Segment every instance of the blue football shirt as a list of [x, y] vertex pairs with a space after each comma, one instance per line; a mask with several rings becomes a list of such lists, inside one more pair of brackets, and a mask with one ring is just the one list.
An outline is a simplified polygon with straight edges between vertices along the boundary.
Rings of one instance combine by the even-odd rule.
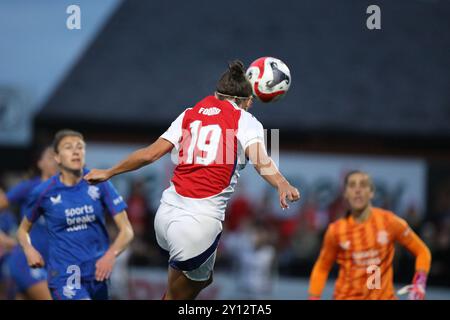
[[[8, 210], [3, 210], [5, 211], [0, 212], [0, 231], [7, 235], [12, 235], [17, 229], [17, 223], [14, 214]], [[2, 273], [3, 263], [8, 254], [3, 251], [3, 248], [0, 248], [0, 283], [2, 278]]]
[[10, 235], [16, 231], [18, 226], [17, 227], [17, 222], [15, 217], [13, 213], [12, 212], [8, 210], [3, 210], [5, 211], [0, 212], [0, 230], [5, 233], [5, 234]]
[[[9, 203], [15, 205], [19, 206], [21, 217], [25, 216], [26, 205], [28, 196], [29, 196], [34, 188], [39, 185], [42, 181], [40, 177], [36, 176], [36, 177], [29, 179], [23, 181], [18, 184], [12, 188], [7, 191], [6, 196]], [[48, 257], [48, 233], [46, 227], [44, 218], [40, 218], [34, 225], [30, 232], [30, 238], [33, 245], [42, 255], [45, 261]]]
[[[107, 181], [94, 186], [89, 184], [83, 179], [77, 184], [73, 186], [66, 186], [60, 180], [60, 174], [57, 174], [34, 189], [29, 199], [26, 212], [28, 220], [35, 222], [40, 216], [44, 216], [46, 221], [49, 235], [49, 256], [47, 267], [50, 287], [55, 287], [71, 276], [74, 266], [80, 271], [82, 280], [91, 280], [95, 278], [95, 264], [98, 259], [103, 256], [109, 247], [109, 240], [105, 223], [105, 211], [114, 216], [127, 208], [126, 204], [121, 196], [117, 192], [111, 182]], [[85, 169], [84, 174], [89, 171]]]

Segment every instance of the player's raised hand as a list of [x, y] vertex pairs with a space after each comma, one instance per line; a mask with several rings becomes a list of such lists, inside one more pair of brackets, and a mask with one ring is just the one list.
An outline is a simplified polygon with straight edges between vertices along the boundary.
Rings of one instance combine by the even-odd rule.
[[91, 171], [84, 176], [84, 179], [90, 184], [97, 184], [104, 181], [108, 180], [111, 176], [109, 170], [92, 169]]
[[279, 195], [280, 205], [282, 209], [286, 209], [289, 208], [288, 201], [292, 202], [297, 201], [300, 199], [300, 194], [297, 188], [296, 188], [291, 185], [286, 181], [284, 182], [278, 186], [278, 191]]
[[41, 255], [34, 247], [30, 246], [25, 250], [24, 251], [25, 254], [27, 259], [28, 265], [32, 268], [41, 268], [45, 266], [45, 263]]
[[115, 255], [111, 251], [107, 251], [104, 256], [101, 257], [96, 263], [96, 268], [95, 277], [97, 281], [103, 281], [109, 279], [110, 276], [116, 260]]

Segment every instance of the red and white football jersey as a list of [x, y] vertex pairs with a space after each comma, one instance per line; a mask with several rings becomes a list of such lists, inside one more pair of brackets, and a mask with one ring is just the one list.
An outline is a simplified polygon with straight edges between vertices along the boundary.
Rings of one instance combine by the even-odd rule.
[[193, 213], [209, 215], [216, 217], [223, 221], [226, 205], [233, 192], [239, 176], [239, 170], [243, 169], [246, 163], [245, 152], [246, 148], [253, 143], [260, 142], [264, 144], [264, 130], [260, 122], [248, 112], [240, 108], [232, 101], [218, 99], [213, 96], [208, 96], [191, 108], [186, 109], [171, 125], [161, 137], [171, 142], [175, 147], [177, 164], [171, 182], [170, 187], [163, 192], [161, 201]]

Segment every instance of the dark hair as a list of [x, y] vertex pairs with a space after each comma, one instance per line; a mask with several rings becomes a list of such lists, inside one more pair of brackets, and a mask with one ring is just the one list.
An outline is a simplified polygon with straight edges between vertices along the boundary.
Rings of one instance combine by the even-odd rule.
[[216, 91], [220, 94], [236, 97], [246, 98], [251, 97], [253, 92], [251, 84], [246, 77], [245, 72], [244, 64], [239, 60], [235, 60], [229, 64], [228, 70], [224, 72], [218, 82]]
[[65, 137], [72, 136], [78, 137], [83, 140], [84, 140], [84, 138], [82, 134], [80, 132], [69, 129], [64, 129], [59, 131], [55, 134], [54, 139], [52, 144], [54, 152], [57, 153], [58, 153], [58, 148], [60, 143]]
[[344, 180], [344, 188], [346, 187], [349, 181], [350, 176], [354, 175], [355, 174], [363, 174], [368, 176], [371, 189], [373, 190], [371, 191], [375, 191], [375, 186], [372, 179], [368, 173], [361, 170], [353, 170], [349, 172], [348, 172], [345, 177]]
[[30, 159], [31, 157], [31, 165], [27, 173], [27, 176], [32, 177], [37, 176], [35, 175], [40, 175], [40, 170], [38, 167], [38, 163], [44, 154], [49, 148], [53, 151], [53, 146], [51, 145], [37, 144], [32, 148]]
[[53, 146], [48, 144], [47, 145], [43, 144], [40, 144], [35, 146], [32, 152], [32, 159], [34, 164], [36, 164], [42, 157], [47, 150], [47, 149], [51, 148], [53, 152]]

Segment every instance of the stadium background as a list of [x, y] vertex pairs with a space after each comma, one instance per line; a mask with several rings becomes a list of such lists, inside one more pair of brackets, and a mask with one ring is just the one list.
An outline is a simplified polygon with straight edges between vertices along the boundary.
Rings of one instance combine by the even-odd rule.
[[[300, 187], [303, 201], [282, 215], [273, 203], [274, 192], [267, 189], [250, 167], [244, 171], [237, 193], [230, 204], [224, 237], [218, 254], [216, 283], [202, 294], [203, 298], [265, 297], [279, 299], [302, 299], [307, 297], [307, 278], [317, 255], [326, 225], [341, 214], [345, 206], [340, 196], [342, 177], [349, 169], [364, 169], [373, 174], [377, 187], [376, 204], [393, 210], [408, 221], [432, 250], [433, 260], [429, 281], [428, 298], [450, 299], [450, 38], [450, 0], [342, 1], [190, 1], [178, 2], [123, 0], [68, 1], [64, 0], [4, 0], [0, 4], [0, 187], [6, 189], [28, 174], [40, 147], [50, 142], [55, 130], [68, 127], [84, 132], [88, 144], [87, 165], [104, 167], [120, 159], [129, 151], [152, 142], [180, 112], [214, 90], [217, 79], [230, 60], [238, 58], [248, 64], [259, 56], [275, 56], [288, 63], [292, 74], [292, 87], [283, 100], [267, 106], [257, 102], [251, 112], [269, 129], [279, 129], [280, 169]], [[161, 192], [167, 185], [172, 165], [167, 157], [157, 165], [113, 180], [130, 204], [129, 214], [137, 235], [130, 249], [117, 266], [113, 280], [116, 298], [159, 299], [164, 291], [166, 261], [156, 245], [152, 222]], [[269, 276], [259, 275], [248, 282], [261, 289], [246, 295], [243, 280], [252, 276], [241, 272], [256, 253], [250, 249], [235, 250], [232, 245], [256, 225], [275, 254], [277, 262]], [[394, 265], [397, 288], [412, 279], [414, 259], [399, 247]], [[382, 30], [369, 31], [366, 27], [366, 9], [372, 3], [381, 7]], [[81, 30], [68, 30], [66, 7], [75, 3], [81, 7]], [[330, 297], [333, 282], [329, 281], [325, 297]]]

